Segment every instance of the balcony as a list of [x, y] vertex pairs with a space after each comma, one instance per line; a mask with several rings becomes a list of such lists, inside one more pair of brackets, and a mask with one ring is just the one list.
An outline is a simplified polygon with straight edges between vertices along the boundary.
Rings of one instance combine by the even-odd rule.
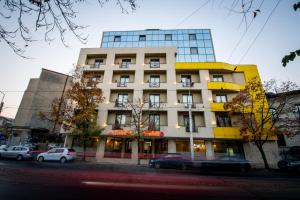
[[[198, 127], [197, 127], [193, 125], [192, 128], [192, 132], [196, 133], [197, 131], [198, 133]], [[185, 126], [185, 132], [190, 132], [190, 126]]]
[[213, 130], [214, 134], [214, 138], [227, 139], [242, 139], [243, 137], [241, 135], [239, 127], [214, 127]]
[[229, 82], [208, 82], [208, 89], [210, 90], [214, 90], [231, 91], [238, 92], [246, 87], [242, 84], [238, 84]]
[[224, 107], [224, 103], [217, 103], [215, 102], [210, 104], [211, 110], [212, 111], [225, 111]]
[[123, 107], [123, 108], [127, 107], [128, 103], [127, 101], [119, 101], [116, 99], [115, 103], [115, 107]]
[[182, 87], [193, 87], [194, 86], [194, 82], [181, 82]]
[[117, 82], [117, 87], [128, 87], [128, 83], [130, 82]]
[[149, 87], [160, 87], [160, 82], [149, 82]]

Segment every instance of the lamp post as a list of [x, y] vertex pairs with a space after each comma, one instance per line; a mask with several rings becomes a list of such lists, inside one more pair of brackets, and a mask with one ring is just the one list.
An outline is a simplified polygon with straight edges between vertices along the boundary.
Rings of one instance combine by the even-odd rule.
[[192, 113], [191, 109], [192, 107], [192, 102], [190, 102], [191, 98], [190, 100], [191, 95], [190, 93], [192, 92], [190, 92], [192, 85], [193, 87], [193, 82], [190, 82], [189, 89], [188, 105], [189, 113], [189, 124], [190, 140], [190, 148], [191, 156], [191, 160], [194, 160], [194, 149], [193, 134], [193, 128]]
[[0, 94], [1, 92], [3, 96], [2, 97], [0, 104], [0, 114], [1, 114], [4, 104], [4, 100], [3, 102], [5, 95], [5, 93], [1, 91], [0, 90]]

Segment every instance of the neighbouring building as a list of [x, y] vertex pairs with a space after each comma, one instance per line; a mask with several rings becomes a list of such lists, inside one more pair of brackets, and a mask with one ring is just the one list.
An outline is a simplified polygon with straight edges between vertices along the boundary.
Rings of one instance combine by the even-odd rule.
[[6, 144], [7, 138], [9, 134], [11, 131], [13, 120], [12, 118], [4, 117], [5, 116], [0, 116], [0, 145], [2, 144]]
[[39, 78], [34, 78], [30, 79], [29, 83], [25, 92], [24, 93], [21, 103], [19, 107], [14, 121], [13, 126], [12, 134], [10, 135], [9, 142], [11, 145], [22, 144], [29, 142], [45, 142], [54, 138], [56, 138], [56, 136], [60, 131], [60, 127], [53, 122], [48, 120], [42, 120], [39, 113], [50, 113], [52, 101], [56, 98], [60, 98], [63, 94], [66, 89], [71, 83], [72, 79], [68, 75], [60, 73], [43, 68]]
[[[286, 150], [292, 147], [296, 146], [300, 146], [300, 90], [296, 90], [285, 93], [281, 93], [277, 94], [269, 93], [267, 95], [268, 101], [271, 105], [278, 106], [278, 102], [283, 95], [288, 99], [287, 104], [284, 109], [282, 113], [280, 114], [279, 118], [288, 118], [294, 121], [289, 125], [293, 127], [293, 130], [292, 137], [288, 137], [287, 135], [282, 134], [278, 135], [278, 145], [280, 149], [280, 151]], [[272, 114], [272, 107], [270, 107], [271, 111]], [[280, 121], [278, 124], [280, 125]]]
[[[85, 73], [92, 73], [100, 81], [99, 86], [102, 90], [106, 101], [99, 106], [97, 123], [104, 128], [100, 138], [91, 143], [90, 148], [96, 152], [96, 160], [101, 161], [130, 162], [135, 163], [138, 150], [138, 142], [132, 138], [131, 116], [132, 111], [123, 109], [124, 104], [143, 98], [147, 103], [144, 115], [147, 115], [154, 125], [156, 130], [145, 131], [139, 150], [141, 158], [149, 158], [161, 153], [190, 153], [190, 141], [188, 108], [191, 104], [195, 159], [211, 159], [224, 156], [230, 156], [248, 159], [254, 166], [264, 166], [259, 152], [254, 144], [243, 141], [239, 131], [239, 116], [230, 116], [223, 108], [224, 103], [231, 100], [245, 85], [250, 79], [259, 75], [256, 65], [233, 65], [221, 62], [216, 62], [210, 29], [182, 29], [168, 30], [148, 29], [141, 31], [111, 31], [103, 33], [101, 48], [85, 48], [81, 49], [77, 65], [85, 68]], [[276, 166], [279, 158], [277, 142], [269, 140], [264, 146], [267, 158], [271, 166]], [[73, 140], [73, 146], [77, 143]], [[70, 140], [68, 145], [72, 145]]]

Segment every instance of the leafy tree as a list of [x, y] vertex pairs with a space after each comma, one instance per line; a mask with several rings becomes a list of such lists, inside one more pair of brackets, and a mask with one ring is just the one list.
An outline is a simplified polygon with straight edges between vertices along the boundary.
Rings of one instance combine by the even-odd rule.
[[[81, 30], [85, 28], [85, 25], [79, 25], [74, 21], [79, 15], [75, 8], [87, 2], [86, 0], [0, 0], [0, 7], [2, 8], [0, 12], [0, 41], [5, 43], [18, 55], [26, 59], [24, 48], [20, 47], [20, 45], [15, 42], [15, 39], [19, 37], [25, 42], [24, 47], [26, 47], [35, 40], [32, 35], [33, 32], [41, 31], [44, 35], [44, 39], [46, 42], [50, 42], [54, 39], [50, 35], [54, 32], [58, 32], [61, 40], [64, 45], [67, 46], [65, 35], [69, 30], [80, 42], [85, 43], [87, 40], [87, 36], [82, 34]], [[129, 5], [133, 12], [136, 8], [136, 0], [114, 0], [123, 13], [128, 13], [125, 6]], [[101, 6], [111, 0], [96, 0]]]
[[104, 98], [102, 95], [102, 90], [97, 87], [99, 80], [95, 78], [93, 73], [83, 72], [83, 69], [77, 68], [73, 74], [73, 82], [71, 86], [66, 91], [61, 98], [54, 99], [52, 104], [50, 113], [40, 113], [42, 119], [52, 120], [57, 126], [61, 127], [68, 132], [70, 132], [70, 136], [77, 137], [82, 141], [83, 145], [83, 160], [85, 160], [85, 155], [87, 143], [90, 137], [95, 136], [99, 136], [102, 130], [97, 124], [97, 116], [98, 112], [97, 110], [99, 103], [103, 102]]
[[[282, 119], [282, 114], [290, 110], [292, 98], [287, 93], [297, 88], [295, 84], [289, 81], [285, 82], [278, 86], [275, 80], [268, 81], [264, 85], [264, 87], [258, 78], [254, 78], [246, 84], [245, 89], [240, 91], [230, 102], [224, 104], [224, 108], [228, 110], [230, 114], [240, 114], [241, 117], [240, 130], [241, 135], [245, 141], [253, 142], [261, 154], [266, 169], [270, 169], [263, 147], [268, 140], [274, 140], [280, 134], [290, 135], [294, 132], [295, 124], [298, 124], [298, 120], [293, 116], [287, 115]], [[276, 101], [272, 101], [269, 105], [267, 99], [267, 93], [276, 94]]]

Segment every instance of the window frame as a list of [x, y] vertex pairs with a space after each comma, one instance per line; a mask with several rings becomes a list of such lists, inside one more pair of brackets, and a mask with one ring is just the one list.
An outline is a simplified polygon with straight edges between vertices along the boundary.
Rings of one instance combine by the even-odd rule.
[[146, 35], [139, 35], [139, 41], [146, 41]]
[[121, 35], [115, 35], [114, 38], [114, 42], [121, 42]]
[[165, 34], [165, 41], [172, 41], [172, 34]]
[[190, 55], [198, 55], [199, 54], [198, 49], [197, 47], [190, 47]]

